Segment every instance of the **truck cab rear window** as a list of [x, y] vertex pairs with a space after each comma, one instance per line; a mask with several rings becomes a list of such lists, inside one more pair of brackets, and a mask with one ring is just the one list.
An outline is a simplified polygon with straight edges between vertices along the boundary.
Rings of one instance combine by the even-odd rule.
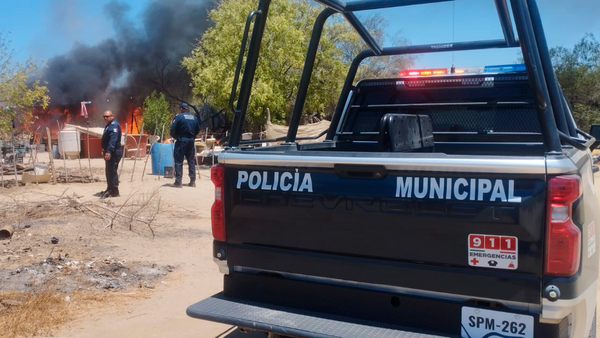
[[353, 139], [352, 135], [361, 135], [364, 141], [367, 134], [375, 136], [379, 133], [381, 120], [387, 113], [428, 115], [431, 120], [434, 134], [461, 133], [478, 134], [511, 133], [539, 134], [541, 130], [534, 106], [532, 94], [527, 77], [523, 75], [501, 75], [485, 76], [477, 75], [433, 78], [425, 79], [369, 80], [358, 83], [355, 89], [350, 103], [346, 109], [342, 126], [338, 133], [338, 139]]

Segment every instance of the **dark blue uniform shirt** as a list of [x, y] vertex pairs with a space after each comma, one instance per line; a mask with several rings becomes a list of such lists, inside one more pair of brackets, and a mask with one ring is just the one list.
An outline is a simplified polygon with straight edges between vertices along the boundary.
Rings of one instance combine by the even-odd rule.
[[105, 153], [121, 153], [121, 128], [119, 124], [116, 120], [114, 120], [106, 126], [103, 133], [101, 144], [102, 148]]
[[170, 134], [175, 140], [186, 139], [194, 139], [199, 132], [200, 128], [197, 117], [186, 111], [186, 112], [178, 114], [174, 119], [171, 126], [170, 130]]

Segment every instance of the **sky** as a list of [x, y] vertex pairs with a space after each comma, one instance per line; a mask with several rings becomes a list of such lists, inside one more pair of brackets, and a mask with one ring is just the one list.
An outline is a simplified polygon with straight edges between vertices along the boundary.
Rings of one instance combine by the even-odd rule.
[[[104, 7], [110, 0], [0, 0], [0, 31], [9, 36], [15, 51], [15, 60], [22, 61], [31, 56], [38, 60], [47, 60], [56, 55], [62, 54], [70, 50], [74, 43], [78, 42], [88, 45], [94, 45], [101, 41], [114, 35], [114, 31], [104, 12]], [[130, 5], [129, 18], [139, 17], [150, 0], [128, 0], [121, 1]]]
[[[389, 24], [385, 33], [392, 35], [399, 33], [413, 45], [496, 39], [504, 39], [493, 0], [457, 0], [455, 1], [364, 12], [364, 15], [381, 14]], [[571, 47], [588, 33], [592, 33], [600, 39], [600, 0], [537, 0], [549, 48], [559, 46]], [[519, 48], [469, 51], [450, 53], [421, 54], [416, 62], [416, 66], [426, 68], [449, 67], [453, 64], [458, 67], [480, 66], [515, 62], [519, 57]]]
[[[25, 61], [30, 55], [39, 60], [48, 60], [53, 56], [67, 52], [76, 42], [91, 45], [95, 44], [114, 35], [111, 23], [107, 21], [103, 8], [109, 0], [0, 0], [0, 31], [9, 35], [16, 53], [15, 58], [19, 61]], [[362, 15], [379, 13], [388, 21], [386, 35], [394, 37], [398, 32], [412, 44], [437, 43], [502, 38], [502, 33], [492, 0], [458, 0], [449, 2], [374, 11]], [[549, 46], [559, 46], [571, 47], [587, 33], [593, 33], [600, 39], [600, 0], [538, 0], [544, 26]], [[515, 62], [518, 57], [518, 49], [506, 49], [469, 52], [422, 54], [416, 61], [416, 67], [425, 68], [449, 67], [453, 64], [458, 67], [477, 66]], [[135, 21], [135, 17], [140, 17], [145, 7], [151, 0], [120, 0], [132, 7], [127, 15]]]

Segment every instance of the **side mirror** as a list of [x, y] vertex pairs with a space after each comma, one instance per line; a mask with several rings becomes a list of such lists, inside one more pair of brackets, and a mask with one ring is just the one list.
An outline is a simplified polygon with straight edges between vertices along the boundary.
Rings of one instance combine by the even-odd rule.
[[595, 124], [590, 127], [590, 133], [588, 133], [596, 139], [596, 142], [591, 146], [591, 150], [593, 150], [597, 148], [600, 143], [600, 124]]
[[598, 140], [599, 138], [600, 140], [600, 124], [595, 124], [590, 127], [590, 135], [591, 135]]

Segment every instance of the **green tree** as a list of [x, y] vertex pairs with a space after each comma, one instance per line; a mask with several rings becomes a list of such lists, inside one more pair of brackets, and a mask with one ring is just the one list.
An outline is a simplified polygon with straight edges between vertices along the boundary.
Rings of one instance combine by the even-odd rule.
[[579, 128], [583, 130], [589, 130], [590, 125], [600, 123], [600, 43], [592, 34], [588, 34], [571, 49], [562, 47], [551, 48], [550, 52], [557, 77], [560, 83], [568, 100], [572, 106], [574, 116]]
[[[304, 60], [314, 22], [323, 7], [312, 5], [306, 0], [279, 0], [273, 2], [270, 8], [247, 115], [247, 122], [254, 127], [265, 122], [267, 108], [270, 108], [272, 122], [283, 123], [289, 118], [297, 93], [297, 88], [304, 64]], [[256, 6], [255, 1], [237, 0], [222, 0], [219, 6], [210, 12], [209, 17], [214, 26], [206, 31], [190, 56], [185, 58], [183, 64], [192, 76], [194, 94], [219, 109], [227, 107], [246, 17]], [[326, 25], [317, 54], [315, 65], [304, 109], [305, 114], [317, 114], [326, 116], [332, 112], [337, 102], [350, 62], [357, 52], [366, 48], [359, 37], [347, 23], [336, 14], [330, 19]], [[370, 24], [375, 32], [381, 27], [382, 20], [373, 20]]]
[[32, 79], [39, 78], [41, 67], [31, 57], [24, 63], [15, 62], [14, 57], [14, 51], [10, 46], [10, 41], [7, 36], [0, 31], [0, 134], [6, 135], [11, 133], [13, 122], [20, 125], [30, 125], [33, 121], [33, 112], [35, 108], [46, 108], [49, 103], [48, 89], [37, 80]]
[[[369, 58], [363, 61], [357, 72], [356, 80], [379, 78], [389, 78], [398, 76], [399, 71], [411, 68], [414, 65], [415, 57], [411, 55], [403, 55], [399, 56], [386, 56]], [[361, 18], [362, 23], [373, 37], [380, 45], [384, 45], [387, 39], [389, 45], [398, 46], [403, 46], [408, 45], [408, 40], [403, 37], [402, 31], [399, 31], [392, 35], [386, 36], [385, 32], [388, 26], [388, 24], [383, 16], [378, 14]], [[358, 34], [351, 30], [349, 35], [346, 31], [350, 28], [343, 24], [341, 26], [345, 32], [340, 32], [342, 38], [338, 42], [338, 47], [342, 49], [343, 55], [343, 60], [349, 65], [354, 57], [366, 48], [366, 46]]]
[[163, 93], [157, 93], [155, 90], [151, 95], [145, 98], [143, 106], [143, 117], [145, 130], [150, 133], [161, 133], [164, 125], [165, 130], [169, 130], [173, 116], [169, 110], [170, 105], [165, 98]]

